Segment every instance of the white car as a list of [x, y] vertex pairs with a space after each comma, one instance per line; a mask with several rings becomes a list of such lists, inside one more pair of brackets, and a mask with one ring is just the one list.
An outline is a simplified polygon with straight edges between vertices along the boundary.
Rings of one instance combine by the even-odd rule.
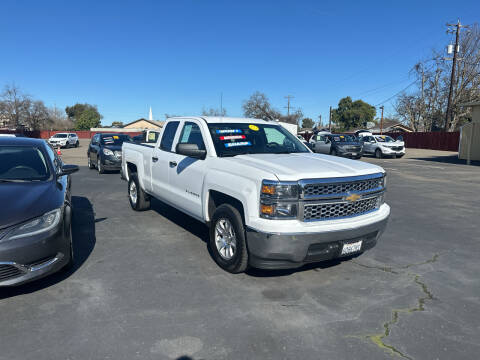
[[375, 246], [386, 226], [391, 208], [384, 202], [385, 172], [381, 167], [364, 162], [313, 153], [289, 131], [276, 123], [255, 119], [219, 117], [178, 117], [168, 119], [156, 144], [149, 145], [124, 142], [122, 148], [122, 170], [128, 182], [128, 196], [131, 208], [138, 211], [148, 209], [152, 196], [206, 224], [210, 228], [208, 244], [213, 258], [222, 269], [233, 273], [244, 272], [248, 266], [267, 269], [294, 268], [309, 263], [358, 254]]
[[48, 143], [54, 147], [78, 147], [79, 145], [79, 139], [76, 133], [57, 133], [48, 139]]
[[364, 143], [363, 150], [364, 154], [366, 153], [375, 155], [375, 157], [380, 158], [388, 156], [400, 158], [405, 155], [405, 145], [404, 141], [396, 140], [391, 137], [387, 135], [374, 135], [363, 133], [359, 133], [360, 139]]

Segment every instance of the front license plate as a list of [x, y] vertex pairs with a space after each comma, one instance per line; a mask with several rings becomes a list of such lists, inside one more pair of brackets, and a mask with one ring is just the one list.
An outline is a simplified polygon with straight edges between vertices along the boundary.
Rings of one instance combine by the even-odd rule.
[[354, 152], [353, 151], [352, 155], [355, 156], [358, 154]]
[[346, 244], [344, 244], [341, 253], [341, 255], [344, 255], [354, 253], [360, 251], [362, 244], [362, 240], [360, 240], [360, 241], [352, 243]]

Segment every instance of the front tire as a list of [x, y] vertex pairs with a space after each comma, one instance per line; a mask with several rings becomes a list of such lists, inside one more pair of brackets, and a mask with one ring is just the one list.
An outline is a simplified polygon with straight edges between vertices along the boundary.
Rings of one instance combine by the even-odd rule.
[[104, 174], [105, 172], [105, 171], [101, 163], [101, 161], [99, 157], [97, 160], [97, 169], [99, 174]]
[[383, 158], [383, 154], [381, 150], [380, 149], [376, 149], [375, 153], [375, 157], [379, 159]]
[[242, 218], [238, 210], [234, 207], [228, 204], [222, 204], [214, 212], [209, 232], [209, 246], [212, 256], [217, 264], [223, 269], [231, 273], [240, 273], [245, 271], [248, 267], [248, 255], [244, 225]]
[[94, 165], [91, 161], [90, 155], [88, 155], [88, 162], [87, 160], [88, 168], [90, 169], [94, 169], [95, 166]]
[[337, 151], [334, 149], [332, 149], [330, 153], [330, 155], [335, 156], [337, 156]]
[[79, 146], [79, 142], [78, 140], [75, 144], [75, 148], [78, 148]]
[[140, 186], [137, 175], [134, 173], [130, 175], [128, 185], [128, 196], [130, 204], [133, 210], [137, 211], [141, 211], [146, 210], [150, 207], [150, 198], [143, 190]]

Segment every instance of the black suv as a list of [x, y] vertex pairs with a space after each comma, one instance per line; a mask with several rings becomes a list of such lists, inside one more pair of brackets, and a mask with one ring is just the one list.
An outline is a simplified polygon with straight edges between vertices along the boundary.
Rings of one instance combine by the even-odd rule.
[[352, 158], [359, 159], [363, 156], [363, 143], [358, 140], [354, 135], [350, 134], [331, 134], [326, 136], [328, 140], [331, 144], [329, 153], [332, 155]]
[[93, 169], [96, 167], [99, 173], [103, 173], [107, 170], [115, 170], [117, 171], [121, 169], [122, 151], [122, 144], [126, 141], [131, 141], [131, 139], [128, 135], [113, 133], [97, 134], [93, 136], [87, 151], [88, 163], [88, 168]]

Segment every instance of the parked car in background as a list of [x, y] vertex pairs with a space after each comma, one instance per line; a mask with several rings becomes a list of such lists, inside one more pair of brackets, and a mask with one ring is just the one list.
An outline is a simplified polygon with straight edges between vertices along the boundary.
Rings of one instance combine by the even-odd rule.
[[322, 134], [317, 139], [314, 144], [314, 151], [318, 153], [331, 154], [329, 155], [338, 156], [360, 159], [363, 153], [363, 145], [354, 135], [350, 134]]
[[387, 156], [396, 158], [396, 156], [400, 158], [405, 155], [405, 145], [402, 136], [401, 140], [396, 140], [391, 137], [387, 135], [374, 135], [366, 133], [360, 133], [360, 141], [363, 141], [363, 145], [364, 153], [372, 154], [376, 156], [374, 157], [381, 158]]
[[140, 211], [149, 208], [152, 196], [209, 225], [209, 247], [213, 258], [220, 267], [232, 273], [244, 272], [248, 266], [268, 269], [295, 268], [311, 262], [317, 262], [361, 253], [375, 246], [385, 228], [390, 212], [389, 206], [384, 203], [385, 171], [376, 165], [313, 153], [300, 142], [297, 137], [275, 122], [252, 119], [220, 117], [181, 117], [168, 119], [156, 145], [124, 143], [122, 161], [123, 172], [128, 181], [128, 196], [131, 208]]
[[46, 142], [40, 139], [22, 138], [1, 138], [0, 140], [0, 220], [0, 286], [18, 285], [50, 274], [73, 264], [74, 258], [71, 228], [72, 209], [71, 200], [71, 174], [79, 169], [77, 165], [65, 165]]
[[97, 168], [99, 173], [103, 173], [107, 170], [113, 170], [117, 171], [121, 169], [122, 149], [122, 145], [125, 141], [130, 143], [131, 139], [128, 135], [113, 133], [97, 134], [93, 136], [87, 150], [88, 166], [91, 169]]
[[79, 139], [76, 133], [57, 133], [48, 139], [48, 143], [54, 147], [66, 147], [64, 148], [73, 147], [78, 147], [79, 145]]
[[312, 149], [312, 145], [307, 141], [305, 139], [302, 135], [296, 134], [298, 135], [296, 135], [299, 140], [306, 146], [310, 149]]

